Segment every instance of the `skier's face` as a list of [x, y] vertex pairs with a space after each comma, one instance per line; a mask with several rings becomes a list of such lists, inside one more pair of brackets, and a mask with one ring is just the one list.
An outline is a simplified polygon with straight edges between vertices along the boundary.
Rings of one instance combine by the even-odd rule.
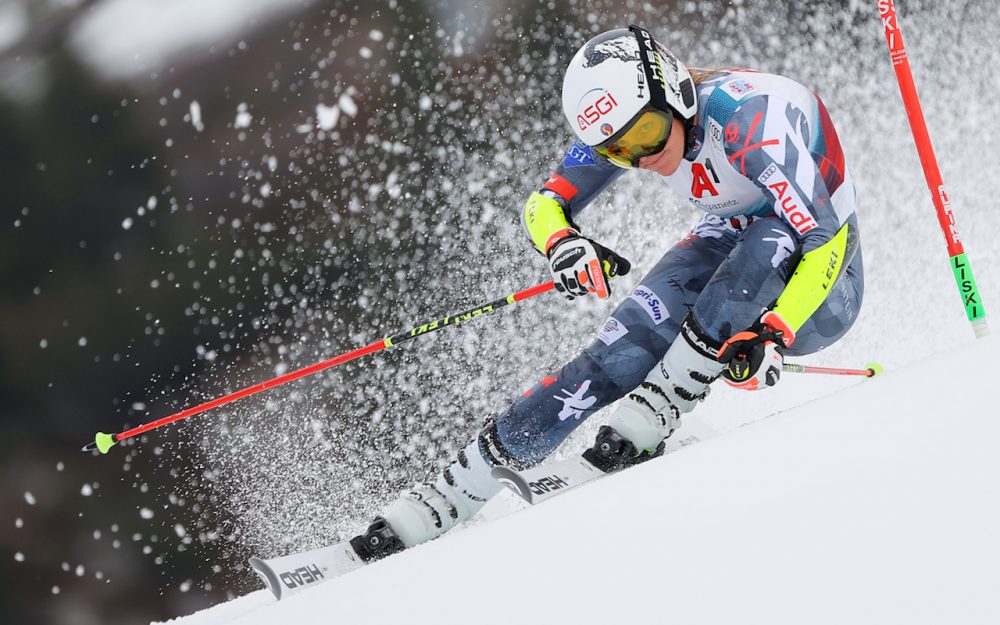
[[639, 168], [656, 172], [664, 176], [670, 176], [676, 171], [683, 157], [685, 144], [683, 123], [676, 118], [672, 120], [673, 126], [667, 144], [661, 152], [653, 155], [644, 157], [639, 160]]

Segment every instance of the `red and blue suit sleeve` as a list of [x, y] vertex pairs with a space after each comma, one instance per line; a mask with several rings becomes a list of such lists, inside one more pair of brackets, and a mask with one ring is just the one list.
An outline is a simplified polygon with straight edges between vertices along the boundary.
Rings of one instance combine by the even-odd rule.
[[567, 218], [571, 220], [599, 194], [626, 171], [612, 164], [578, 139], [569, 146], [563, 158], [538, 193], [556, 198], [564, 208]]

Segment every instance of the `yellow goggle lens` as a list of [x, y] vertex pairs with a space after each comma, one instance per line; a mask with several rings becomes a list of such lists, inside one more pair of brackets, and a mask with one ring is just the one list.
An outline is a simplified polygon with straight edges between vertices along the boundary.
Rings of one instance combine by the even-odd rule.
[[622, 136], [607, 144], [595, 147], [597, 151], [617, 165], [625, 167], [632, 167], [634, 161], [642, 157], [657, 153], [665, 146], [672, 127], [672, 115], [656, 110], [649, 110], [641, 114]]

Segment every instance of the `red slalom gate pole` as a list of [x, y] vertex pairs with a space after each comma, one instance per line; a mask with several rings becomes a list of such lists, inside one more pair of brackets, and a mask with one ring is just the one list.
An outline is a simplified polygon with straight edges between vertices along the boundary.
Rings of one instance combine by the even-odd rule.
[[937, 214], [939, 223], [946, 240], [952, 270], [969, 320], [977, 338], [983, 338], [989, 334], [985, 311], [973, 275], [972, 268], [961, 241], [933, 148], [912, 74], [893, 0], [877, 0], [890, 55], [894, 68], [916, 147]]
[[431, 322], [324, 361], [299, 369], [184, 410], [175, 414], [115, 434], [97, 433], [94, 440], [83, 447], [82, 452], [97, 450], [104, 455], [117, 443], [144, 433], [254, 394], [285, 384], [375, 352], [393, 347], [403, 342], [447, 327], [458, 326], [495, 310], [547, 292], [555, 288], [552, 280], [453, 315], [449, 315]]

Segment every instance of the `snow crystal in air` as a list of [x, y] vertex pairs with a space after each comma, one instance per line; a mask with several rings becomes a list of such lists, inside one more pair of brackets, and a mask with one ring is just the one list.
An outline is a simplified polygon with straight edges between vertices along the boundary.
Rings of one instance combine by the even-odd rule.
[[30, 505], [36, 505], [36, 499], [34, 495], [29, 491], [25, 491], [24, 496], [25, 501]]
[[54, 585], [51, 589], [51, 594], [56, 595], [60, 594], [60, 587], [56, 585]]
[[25, 560], [25, 555], [21, 552], [15, 552], [14, 557], [15, 561], [20, 562], [24, 562]]
[[371, 58], [372, 54], [371, 49], [366, 46], [360, 47], [359, 53], [361, 57], [366, 59]]
[[130, 217], [126, 217], [122, 222], [122, 228], [126, 230], [130, 229], [134, 222], [132, 218]]
[[90, 484], [84, 483], [81, 488], [81, 495], [87, 497], [91, 496], [93, 493], [93, 489]]
[[195, 129], [201, 133], [204, 129], [204, 125], [202, 121], [200, 105], [197, 100], [193, 100], [190, 104], [190, 120]]
[[80, 337], [78, 340], [78, 346], [83, 347], [87, 345], [88, 341], [86, 337]]
[[252, 115], [248, 112], [248, 107], [246, 103], [239, 103], [237, 110], [237, 114], [234, 123], [235, 128], [245, 128], [250, 126], [252, 119]]
[[323, 130], [328, 131], [335, 127], [339, 119], [340, 109], [337, 105], [327, 107], [321, 103], [316, 106], [317, 125]]
[[15, 527], [18, 528], [22, 528], [23, 526], [23, 519], [19, 517], [15, 519]]
[[272, 188], [270, 183], [266, 182], [260, 186], [259, 191], [261, 196], [265, 198], [269, 197], [271, 194]]
[[144, 507], [139, 510], [139, 514], [142, 519], [148, 520], [153, 518], [154, 512], [150, 508]]
[[357, 115], [358, 109], [356, 104], [353, 99], [349, 94], [345, 93], [339, 97], [338, 102], [340, 109], [347, 115], [352, 117]]
[[183, 538], [187, 534], [186, 529], [181, 523], [177, 523], [174, 527], [174, 531], [179, 538]]
[[419, 106], [420, 110], [430, 110], [432, 106], [432, 100], [430, 96], [426, 94], [422, 94], [419, 99]]

